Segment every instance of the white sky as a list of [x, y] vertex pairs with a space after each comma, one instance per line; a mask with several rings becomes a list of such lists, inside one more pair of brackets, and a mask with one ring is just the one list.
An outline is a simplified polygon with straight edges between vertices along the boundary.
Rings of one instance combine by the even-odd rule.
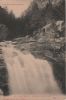
[[3, 7], [7, 7], [9, 12], [12, 11], [13, 11], [13, 12], [17, 18], [18, 17], [29, 7], [29, 6], [32, 0], [0, 0], [0, 5]]

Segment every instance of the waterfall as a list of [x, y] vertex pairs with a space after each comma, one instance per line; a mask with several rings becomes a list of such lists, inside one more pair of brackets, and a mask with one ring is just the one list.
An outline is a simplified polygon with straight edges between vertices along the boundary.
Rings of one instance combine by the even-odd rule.
[[52, 67], [51, 63], [50, 65], [48, 61], [36, 58], [31, 54], [29, 53], [25, 54], [20, 51], [16, 49], [12, 46], [8, 46], [6, 47], [2, 47], [3, 54], [4, 56], [4, 60], [5, 60], [7, 67], [6, 65], [8, 72], [8, 81], [10, 92], [11, 95], [20, 94], [54, 94], [52, 93], [57, 94], [57, 93], [60, 94], [61, 92], [61, 91], [55, 79], [53, 73]]

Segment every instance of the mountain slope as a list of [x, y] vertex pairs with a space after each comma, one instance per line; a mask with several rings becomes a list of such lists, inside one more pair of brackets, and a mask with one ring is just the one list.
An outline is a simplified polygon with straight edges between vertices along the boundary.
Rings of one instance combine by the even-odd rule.
[[52, 3], [48, 4], [50, 3], [47, 3], [48, 0], [47, 1], [43, 0], [36, 0], [32, 2], [30, 6], [25, 13], [24, 18], [23, 16], [21, 20], [23, 20], [24, 26], [25, 28], [24, 33], [26, 36], [26, 33], [30, 35], [32, 35], [32, 33], [38, 29], [39, 29], [48, 23], [49, 23], [55, 20], [55, 21], [60, 20], [64, 20], [65, 14], [65, 1], [63, 0], [57, 0], [55, 3], [55, 0], [52, 0]]

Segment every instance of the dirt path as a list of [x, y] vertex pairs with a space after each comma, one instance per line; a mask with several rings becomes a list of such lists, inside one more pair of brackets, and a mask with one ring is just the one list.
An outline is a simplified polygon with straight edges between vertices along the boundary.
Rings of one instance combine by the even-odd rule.
[[61, 91], [57, 84], [55, 79], [54, 78], [52, 69], [50, 64], [45, 60], [38, 59], [34, 58], [34, 56], [28, 53], [29, 54], [24, 54], [18, 50], [17, 50], [12, 46], [14, 45], [10, 45], [6, 47], [2, 47], [2, 49], [4, 57], [7, 67], [9, 78], [9, 80], [10, 94], [42, 94], [51, 93], [49, 94], [53, 93], [51, 94], [55, 93], [58, 94], [56, 93], [61, 93]]

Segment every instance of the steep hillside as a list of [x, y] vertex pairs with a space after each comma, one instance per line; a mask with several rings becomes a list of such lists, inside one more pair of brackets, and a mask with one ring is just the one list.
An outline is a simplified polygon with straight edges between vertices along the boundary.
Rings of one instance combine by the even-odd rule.
[[32, 35], [33, 32], [38, 29], [42, 27], [48, 23], [49, 23], [55, 20], [55, 21], [60, 20], [64, 20], [65, 14], [65, 1], [63, 0], [57, 0], [55, 3], [55, 0], [51, 0], [53, 1], [49, 3], [49, 0], [44, 1], [46, 0], [34, 0], [30, 6], [27, 10], [22, 18], [23, 18], [24, 27], [25, 27], [24, 33], [26, 34], [26, 33], [30, 35]]
[[[42, 57], [43, 56], [47, 54], [48, 55], [51, 57], [56, 59], [60, 61], [61, 60], [65, 61], [64, 60], [64, 52], [65, 48], [64, 50], [65, 46], [65, 41], [63, 40], [65, 40], [64, 36], [65, 32], [64, 33], [65, 28], [64, 21], [56, 21], [53, 23], [47, 24], [47, 25], [43, 27], [39, 30], [34, 32], [32, 36], [26, 35], [28, 36], [14, 39], [13, 44], [14, 42], [14, 45], [18, 48], [20, 48], [20, 50], [24, 50], [28, 51], [26, 50], [30, 51], [30, 52]], [[60, 57], [61, 56], [63, 57]]]

